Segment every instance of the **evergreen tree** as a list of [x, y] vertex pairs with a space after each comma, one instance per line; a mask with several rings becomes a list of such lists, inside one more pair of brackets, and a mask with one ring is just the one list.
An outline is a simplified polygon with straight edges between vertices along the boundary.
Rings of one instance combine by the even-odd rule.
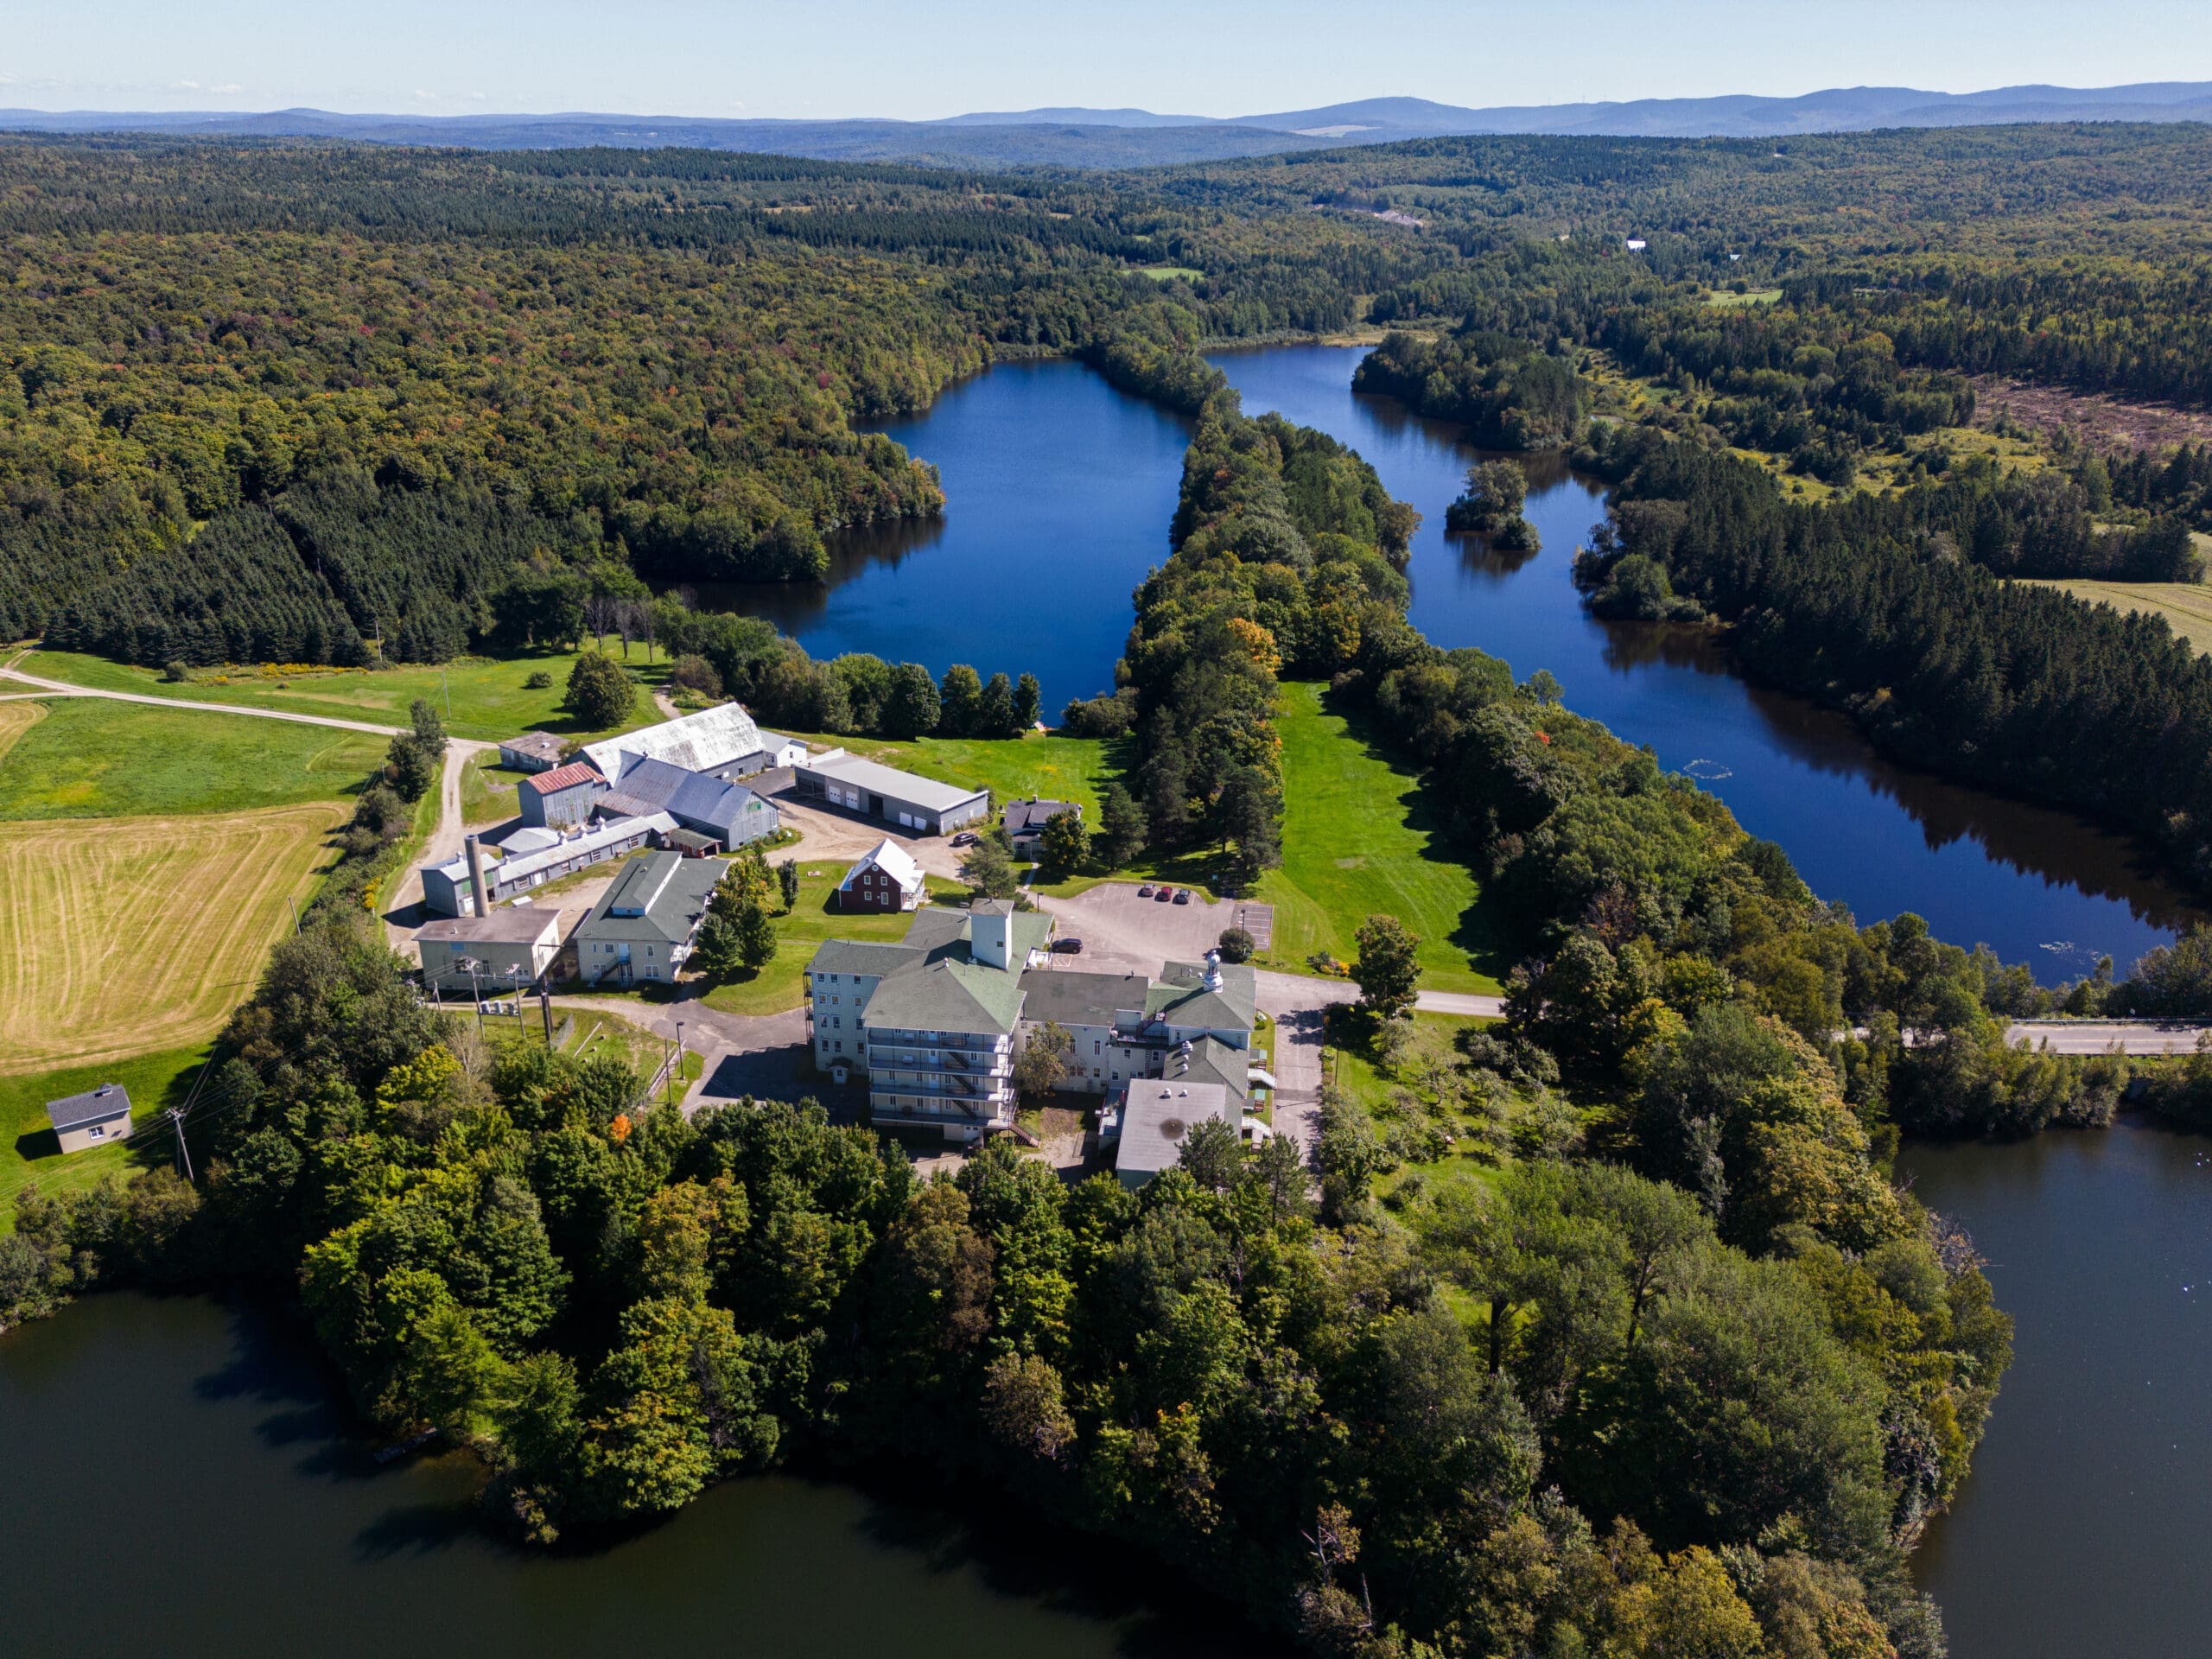
[[974, 667], [957, 663], [946, 671], [941, 685], [938, 729], [948, 736], [964, 737], [976, 734], [982, 696], [982, 683]]
[[1100, 829], [1093, 842], [1093, 850], [1108, 869], [1122, 868], [1141, 854], [1145, 848], [1148, 827], [1144, 811], [1126, 787], [1118, 781], [1109, 784], [1101, 793]]
[[1034, 675], [1025, 671], [1016, 682], [1014, 698], [1014, 719], [1017, 730], [1026, 733], [1033, 728], [1039, 717], [1041, 708], [1041, 688]]
[[1012, 737], [1019, 733], [1013, 688], [1007, 677], [1003, 672], [995, 674], [984, 687], [979, 703], [976, 730], [978, 735], [995, 739]]
[[766, 906], [757, 899], [749, 899], [739, 908], [734, 923], [740, 958], [745, 967], [757, 973], [776, 957], [779, 940]]

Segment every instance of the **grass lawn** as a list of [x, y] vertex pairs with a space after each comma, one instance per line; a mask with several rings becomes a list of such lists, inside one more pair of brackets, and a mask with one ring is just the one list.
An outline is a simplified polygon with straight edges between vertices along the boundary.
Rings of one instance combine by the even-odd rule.
[[1414, 774], [1364, 740], [1358, 728], [1324, 709], [1320, 683], [1286, 683], [1277, 721], [1285, 775], [1284, 863], [1262, 878], [1254, 896], [1275, 906], [1273, 945], [1262, 961], [1289, 971], [1303, 971], [1306, 957], [1320, 950], [1348, 961], [1356, 957], [1355, 932], [1370, 913], [1391, 913], [1419, 937], [1423, 983], [1433, 989], [1495, 993], [1510, 961], [1507, 942], [1481, 902], [1478, 882], [1468, 867], [1448, 855]]
[[[761, 1015], [799, 1007], [804, 1001], [803, 973], [820, 943], [833, 938], [893, 942], [903, 939], [913, 919], [911, 912], [893, 915], [840, 912], [830, 908], [834, 893], [847, 868], [842, 862], [818, 861], [802, 863], [800, 897], [791, 913], [774, 918], [779, 942], [777, 957], [756, 976], [728, 980], [708, 992], [702, 1000], [709, 1007], [738, 1015]], [[948, 898], [967, 891], [958, 884], [931, 875], [927, 879], [931, 893]]]
[[1751, 289], [1742, 293], [1717, 290], [1707, 295], [1705, 303], [1708, 308], [1722, 309], [1775, 305], [1780, 302], [1783, 293], [1781, 289]]
[[76, 1190], [109, 1174], [121, 1179], [139, 1164], [167, 1162], [174, 1140], [166, 1134], [141, 1135], [137, 1146], [118, 1143], [64, 1157], [45, 1115], [46, 1102], [112, 1082], [123, 1084], [133, 1101], [135, 1124], [143, 1126], [165, 1107], [181, 1103], [208, 1049], [205, 1045], [143, 1054], [109, 1064], [74, 1066], [29, 1075], [0, 1077], [0, 1233], [13, 1230], [15, 1198], [25, 1185], [35, 1182], [48, 1192]]
[[[457, 736], [493, 741], [537, 728], [564, 736], [587, 736], [559, 708], [575, 652], [552, 650], [506, 658], [467, 658], [440, 665], [410, 664], [372, 671], [273, 665], [231, 671], [197, 671], [187, 683], [171, 684], [156, 670], [117, 663], [87, 654], [41, 650], [28, 654], [18, 665], [23, 672], [87, 687], [202, 702], [236, 703], [399, 726], [407, 725], [413, 700], [425, 697], [445, 716], [448, 730]], [[669, 660], [658, 652], [649, 664], [641, 646], [633, 646], [628, 664], [643, 684], [626, 730], [659, 720], [648, 692], [664, 680]], [[550, 676], [549, 689], [527, 690], [524, 683], [536, 671]], [[608, 650], [620, 658], [620, 641], [608, 639]]]
[[[1395, 1091], [1402, 1089], [1420, 1090], [1380, 1071], [1366, 1048], [1332, 1044], [1325, 1052], [1326, 1074], [1350, 1099], [1364, 1109], [1380, 1135], [1386, 1132], [1393, 1116], [1388, 1103]], [[1385, 1198], [1414, 1175], [1419, 1178], [1416, 1189], [1433, 1192], [1444, 1186], [1465, 1184], [1485, 1185], [1494, 1178], [1498, 1166], [1472, 1135], [1463, 1135], [1443, 1157], [1432, 1162], [1408, 1163], [1376, 1179], [1375, 1191]], [[1434, 1032], [1448, 1046], [1460, 1027], [1489, 1022], [1453, 1015], [1418, 1012], [1413, 1018], [1417, 1027]], [[1423, 1104], [1433, 1106], [1433, 1096], [1422, 1095]]]
[[375, 735], [273, 721], [248, 720], [89, 698], [56, 698], [48, 702], [0, 702], [0, 820], [41, 820], [233, 812], [308, 803], [347, 801], [365, 776], [382, 762], [386, 741]]
[[2070, 580], [2035, 581], [2034, 585], [2056, 588], [2088, 602], [2109, 604], [2123, 613], [2145, 613], [2163, 617], [2173, 632], [2201, 653], [2212, 650], [2212, 588], [2195, 583], [2158, 583]]
[[499, 766], [497, 751], [485, 751], [470, 757], [463, 765], [461, 778], [461, 796], [464, 823], [471, 828], [500, 823], [519, 817], [518, 784], [528, 774]]
[[1192, 267], [1163, 264], [1140, 268], [1138, 273], [1158, 281], [1165, 282], [1179, 278], [1195, 283], [1203, 279], [1205, 272]]

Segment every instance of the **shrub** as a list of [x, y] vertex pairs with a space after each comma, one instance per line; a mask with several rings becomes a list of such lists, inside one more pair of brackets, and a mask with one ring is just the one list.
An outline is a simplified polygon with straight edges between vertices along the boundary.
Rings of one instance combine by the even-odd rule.
[[1232, 926], [1222, 931], [1217, 943], [1224, 961], [1232, 963], [1243, 963], [1249, 960], [1256, 946], [1252, 937], [1245, 929]]
[[165, 666], [162, 677], [166, 682], [173, 683], [185, 683], [189, 677], [189, 670], [187, 664], [181, 660], [171, 660]]
[[537, 670], [527, 676], [524, 683], [524, 689], [536, 690], [550, 689], [553, 683], [552, 676], [548, 671]]
[[671, 688], [696, 692], [710, 700], [723, 696], [723, 683], [719, 673], [703, 657], [695, 654], [687, 654], [676, 658], [667, 677]]

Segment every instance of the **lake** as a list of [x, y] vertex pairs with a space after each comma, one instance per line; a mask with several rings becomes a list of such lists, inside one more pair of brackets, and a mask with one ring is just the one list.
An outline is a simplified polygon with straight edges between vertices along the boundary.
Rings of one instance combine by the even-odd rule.
[[2071, 1659], [2102, 1652], [2139, 1659], [2182, 1659], [2206, 1653], [2212, 1627], [2212, 1575], [2204, 1569], [2204, 1541], [2212, 1536], [2212, 1415], [2206, 1412], [2205, 1379], [2212, 1374], [2212, 1141], [2124, 1118], [2108, 1132], [2056, 1133], [2005, 1146], [1908, 1147], [1899, 1166], [1924, 1203], [1963, 1222], [1985, 1256], [1999, 1302], [2017, 1321], [2016, 1355], [1971, 1474], [1952, 1513], [1934, 1521], [1915, 1560], [1916, 1577], [1942, 1605], [1954, 1659]]
[[276, 1317], [205, 1299], [99, 1295], [0, 1339], [0, 1556], [10, 1564], [0, 1613], [0, 1649], [22, 1659], [280, 1655], [545, 1659], [547, 1656], [734, 1652], [818, 1659], [973, 1659], [976, 1655], [1028, 1654], [1045, 1659], [1251, 1659], [1277, 1650], [1219, 1605], [1168, 1588], [1140, 1600], [1126, 1586], [1161, 1576], [1118, 1570], [1111, 1548], [1032, 1526], [986, 1532], [934, 1505], [785, 1475], [722, 1484], [665, 1524], [601, 1552], [556, 1554], [506, 1547], [481, 1529], [471, 1498], [479, 1472], [459, 1455], [376, 1465], [302, 1333]]
[[[2123, 969], [2195, 914], [2180, 892], [2139, 867], [2130, 841], [2075, 816], [2008, 800], [1887, 763], [1840, 714], [1745, 683], [1701, 631], [1595, 621], [1584, 609], [1569, 578], [1573, 551], [1603, 510], [1600, 493], [1558, 465], [1534, 462], [1529, 516], [1541, 534], [1541, 551], [1516, 558], [1443, 532], [1443, 516], [1477, 452], [1451, 427], [1349, 389], [1363, 348], [1300, 345], [1216, 355], [1252, 413], [1274, 409], [1353, 446], [1424, 516], [1412, 554], [1413, 620], [1438, 645], [1478, 646], [1509, 661], [1518, 676], [1548, 669], [1564, 685], [1568, 703], [1722, 796], [1751, 832], [1781, 842], [1816, 892], [1869, 920], [1910, 909], [1953, 942], [1986, 942], [2047, 982], [2080, 975], [2109, 953]], [[823, 585], [702, 588], [702, 599], [771, 617], [818, 657], [861, 650], [894, 659], [1039, 675], [1048, 711], [1108, 687], [1131, 620], [1130, 591], [1165, 556], [1189, 423], [1115, 391], [1080, 364], [1044, 360], [1004, 364], [951, 387], [924, 414], [878, 428], [938, 467], [949, 499], [943, 521], [838, 537], [830, 579]]]

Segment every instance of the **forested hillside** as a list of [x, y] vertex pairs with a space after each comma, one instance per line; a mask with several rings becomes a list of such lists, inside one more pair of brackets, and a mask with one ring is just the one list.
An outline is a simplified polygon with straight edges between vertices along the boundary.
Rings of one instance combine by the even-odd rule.
[[[1319, 222], [1210, 226], [1098, 186], [683, 152], [580, 151], [490, 156], [335, 147], [113, 143], [60, 148], [0, 143], [0, 635], [40, 632], [145, 662], [256, 654], [359, 661], [361, 640], [382, 636], [391, 656], [431, 658], [492, 639], [519, 561], [627, 564], [644, 575], [810, 580], [825, 566], [823, 536], [847, 526], [935, 513], [943, 501], [933, 475], [851, 423], [912, 409], [1004, 351], [1077, 350], [1122, 334], [1171, 340], [1351, 322], [1355, 295], [1410, 268], [1385, 246]], [[344, 579], [306, 524], [335, 495], [359, 504]], [[1134, 274], [1136, 262], [1203, 260], [1214, 274], [1205, 296]]]

